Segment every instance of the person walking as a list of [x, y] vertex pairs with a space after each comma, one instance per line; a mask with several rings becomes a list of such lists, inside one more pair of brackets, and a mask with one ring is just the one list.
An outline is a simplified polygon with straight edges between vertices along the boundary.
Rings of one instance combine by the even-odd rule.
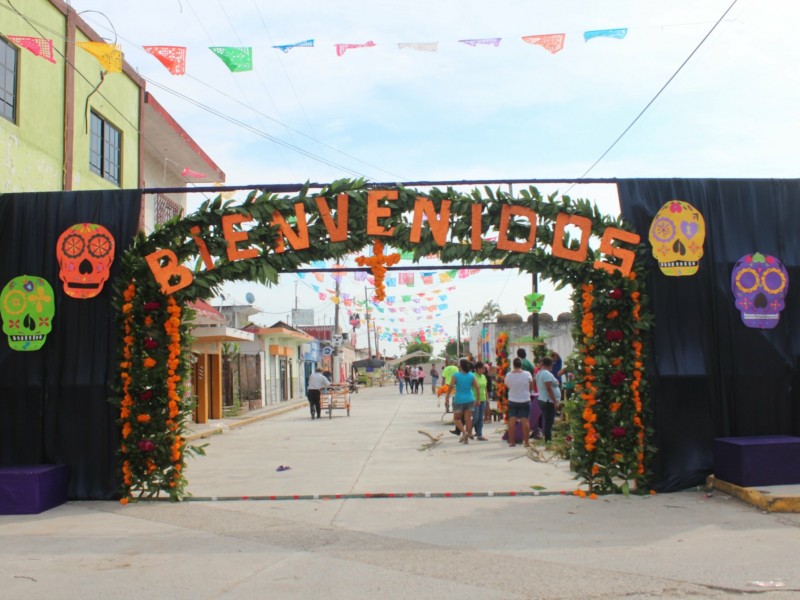
[[473, 424], [478, 441], [488, 441], [483, 435], [483, 425], [488, 415], [488, 403], [489, 405], [487, 390], [488, 380], [486, 374], [486, 368], [483, 362], [479, 361], [475, 364], [475, 377], [478, 389], [477, 399], [473, 413]]
[[454, 421], [457, 428], [461, 433], [460, 443], [468, 444], [469, 439], [473, 437], [471, 433], [472, 427], [472, 415], [479, 392], [475, 375], [472, 371], [473, 367], [472, 363], [463, 357], [459, 363], [459, 369], [452, 377], [445, 401], [448, 405], [451, 393], [455, 392], [453, 396], [453, 407]]
[[505, 381], [508, 391], [508, 443], [510, 447], [514, 447], [516, 443], [516, 426], [518, 419], [521, 423], [523, 445], [529, 446], [530, 426], [529, 422], [531, 401], [530, 395], [533, 385], [533, 377], [529, 372], [522, 369], [522, 361], [521, 357], [514, 357], [511, 371], [505, 375]]
[[406, 365], [404, 369], [404, 378], [406, 389], [406, 393], [411, 393], [411, 375], [410, 366]]
[[402, 367], [399, 367], [396, 373], [396, 377], [399, 385], [399, 390], [400, 394], [402, 394], [404, 390], [404, 371]]
[[432, 393], [436, 394], [438, 380], [439, 378], [439, 372], [435, 364], [433, 364], [430, 370], [431, 383], [432, 387]]
[[[451, 383], [452, 376], [458, 371], [458, 367], [455, 366], [452, 359], [447, 359], [444, 367], [442, 373], [443, 385], [449, 387]], [[445, 404], [446, 413], [450, 413], [449, 395], [446, 395]]]
[[321, 390], [330, 387], [331, 384], [328, 378], [321, 372], [315, 370], [309, 377], [307, 384], [307, 397], [309, 404], [312, 419], [321, 417]]
[[537, 386], [539, 393], [538, 403], [542, 411], [542, 425], [545, 443], [552, 441], [552, 430], [556, 413], [559, 407], [559, 401], [561, 397], [560, 387], [556, 378], [552, 371], [553, 360], [549, 357], [542, 358], [542, 365], [537, 374], [536, 379]]

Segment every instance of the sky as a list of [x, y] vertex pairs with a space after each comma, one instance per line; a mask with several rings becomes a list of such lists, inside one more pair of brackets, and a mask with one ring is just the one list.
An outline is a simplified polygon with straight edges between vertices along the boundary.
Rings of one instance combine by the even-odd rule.
[[[797, 178], [798, 174], [800, 80], [795, 74], [800, 55], [796, 34], [800, 4], [791, 0], [441, 0], [341, 0], [337, 1], [197, 0], [71, 0], [71, 4], [100, 35], [121, 45], [126, 59], [147, 81], [147, 88], [224, 171], [229, 185], [321, 182], [360, 177], [376, 182], [663, 177]], [[245, 283], [225, 284], [218, 302], [243, 304], [252, 293], [260, 324], [288, 319], [292, 307], [315, 309], [318, 324], [333, 322], [334, 304], [313, 286], [333, 289], [332, 279], [319, 282], [291, 274], [273, 288]], [[458, 313], [477, 312], [488, 302], [496, 302], [503, 312], [527, 316], [523, 296], [531, 292], [531, 276], [513, 271], [494, 271], [456, 280], [436, 321], [454, 337]], [[544, 193], [562, 193], [595, 201], [604, 213], [619, 213], [615, 186], [562, 183], [536, 186]], [[174, 76], [143, 49], [144, 45], [174, 45], [187, 47], [186, 75]], [[253, 71], [232, 74], [209, 46], [253, 47]], [[545, 295], [544, 312], [554, 315], [571, 310], [569, 290], [557, 291], [545, 280], [539, 284]], [[565, 33], [563, 49], [555, 54], [522, 40], [523, 36]], [[598, 37], [584, 40], [584, 31], [626, 28], [624, 38]], [[345, 276], [341, 292], [363, 298], [364, 284]], [[381, 326], [411, 329], [431, 323], [385, 320]], [[311, 39], [315, 45], [282, 51], [272, 47]], [[375, 42], [337, 55], [336, 44], [361, 44]], [[399, 45], [437, 42], [435, 52]], [[411, 293], [440, 291], [441, 285], [416, 285]], [[399, 344], [380, 344], [388, 353], [399, 352]]]

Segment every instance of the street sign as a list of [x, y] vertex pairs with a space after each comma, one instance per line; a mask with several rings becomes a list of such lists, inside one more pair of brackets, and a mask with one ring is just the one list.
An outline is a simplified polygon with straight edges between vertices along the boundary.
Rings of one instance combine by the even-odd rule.
[[329, 356], [333, 354], [333, 349], [331, 346], [327, 346], [322, 349], [322, 354], [326, 356]]

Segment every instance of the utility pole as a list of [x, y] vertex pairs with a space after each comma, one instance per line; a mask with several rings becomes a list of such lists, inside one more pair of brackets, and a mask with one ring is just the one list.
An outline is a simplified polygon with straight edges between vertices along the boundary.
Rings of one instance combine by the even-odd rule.
[[367, 331], [368, 353], [368, 359], [372, 358], [371, 342], [370, 333], [370, 319], [369, 300], [367, 290], [369, 289], [365, 285], [365, 301], [366, 321]]
[[458, 320], [457, 321], [457, 330], [456, 345], [456, 349], [457, 359], [461, 358], [461, 342], [460, 338], [461, 318], [461, 313], [462, 312], [458, 311], [457, 316]]
[[332, 343], [334, 342], [333, 337], [339, 334], [339, 307], [340, 285], [340, 279], [336, 278], [335, 289], [336, 300], [334, 308], [334, 322], [333, 331], [331, 337], [331, 342], [333, 346], [333, 353], [332, 360], [333, 370], [332, 377], [333, 383], [340, 383], [339, 370], [339, 346]]
[[[533, 313], [532, 314], [532, 332], [533, 338], [539, 338], [539, 316], [538, 311]], [[534, 272], [532, 275], [532, 293], [538, 293], [538, 274]]]

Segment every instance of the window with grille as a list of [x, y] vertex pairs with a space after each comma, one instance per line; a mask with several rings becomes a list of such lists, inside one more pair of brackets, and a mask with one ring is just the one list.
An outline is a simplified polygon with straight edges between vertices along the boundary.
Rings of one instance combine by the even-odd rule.
[[5, 39], [0, 38], [0, 116], [16, 123], [17, 103], [17, 82], [18, 60], [18, 50]]
[[90, 129], [90, 170], [117, 185], [120, 183], [121, 143], [121, 131], [92, 111]]

